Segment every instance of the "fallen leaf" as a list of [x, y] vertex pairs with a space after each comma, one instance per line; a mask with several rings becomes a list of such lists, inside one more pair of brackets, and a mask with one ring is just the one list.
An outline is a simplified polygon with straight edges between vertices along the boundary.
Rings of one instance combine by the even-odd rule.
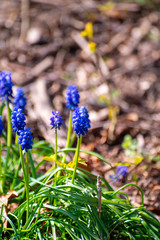
[[3, 215], [2, 220], [3, 224], [3, 228], [7, 228], [7, 221], [5, 217], [7, 217], [7, 210], [8, 200], [12, 198], [18, 197], [18, 196], [17, 192], [13, 190], [9, 190], [7, 194], [5, 195], [0, 195], [0, 213], [2, 209], [2, 217]]

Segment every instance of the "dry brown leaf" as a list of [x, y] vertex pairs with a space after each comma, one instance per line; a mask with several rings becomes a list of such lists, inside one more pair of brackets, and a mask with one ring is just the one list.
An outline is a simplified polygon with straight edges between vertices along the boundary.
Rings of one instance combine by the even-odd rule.
[[126, 119], [126, 120], [134, 122], [138, 121], [139, 117], [137, 113], [135, 112], [134, 112], [127, 114]]
[[160, 185], [156, 185], [156, 187], [155, 185], [152, 191], [155, 191], [160, 190]]
[[3, 206], [2, 216], [3, 215], [4, 217], [2, 217], [3, 227], [6, 228], [7, 226], [7, 221], [5, 217], [8, 215], [7, 214], [7, 210], [8, 200], [12, 198], [18, 197], [18, 195], [16, 191], [9, 190], [7, 194], [5, 195], [0, 195], [0, 212]]

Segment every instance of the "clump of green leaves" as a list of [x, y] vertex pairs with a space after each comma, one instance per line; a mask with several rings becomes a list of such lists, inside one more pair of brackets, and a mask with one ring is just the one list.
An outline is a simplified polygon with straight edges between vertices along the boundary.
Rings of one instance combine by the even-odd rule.
[[136, 139], [132, 139], [131, 135], [126, 135], [124, 138], [122, 145], [123, 148], [125, 152], [126, 156], [135, 157], [135, 156], [137, 152], [138, 147], [137, 145], [137, 141]]
[[124, 150], [125, 155], [128, 157], [133, 159], [132, 164], [139, 164], [143, 159], [143, 155], [138, 150], [137, 140], [136, 139], [132, 139], [131, 135], [126, 135], [124, 138], [122, 145], [122, 147]]

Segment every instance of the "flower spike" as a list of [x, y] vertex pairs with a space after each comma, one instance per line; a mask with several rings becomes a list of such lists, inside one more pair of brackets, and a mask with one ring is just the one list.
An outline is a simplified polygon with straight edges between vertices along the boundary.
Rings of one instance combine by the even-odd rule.
[[18, 143], [21, 145], [21, 149], [26, 151], [26, 153], [28, 149], [32, 149], [33, 142], [32, 140], [33, 138], [30, 131], [30, 128], [26, 128], [25, 126], [24, 130], [20, 130], [19, 139]]
[[68, 87], [67, 86], [67, 91], [66, 95], [67, 95], [65, 99], [67, 100], [67, 102], [66, 106], [71, 110], [74, 110], [77, 106], [78, 108], [79, 100], [80, 96], [78, 90], [77, 91], [77, 86], [72, 85]]
[[117, 178], [117, 180], [120, 180], [120, 177], [124, 178], [127, 174], [128, 170], [128, 167], [126, 166], [120, 166], [120, 164], [117, 168], [116, 174]]
[[12, 93], [12, 88], [14, 84], [11, 80], [11, 73], [8, 72], [8, 73], [5, 71], [4, 71], [0, 73], [0, 97], [2, 100], [4, 97], [7, 102], [10, 102], [10, 98], [13, 98]]
[[85, 135], [88, 131], [88, 130], [91, 126], [90, 125], [89, 115], [87, 109], [83, 106], [81, 107], [77, 107], [73, 113], [73, 117], [72, 120], [75, 133], [78, 134], [79, 138], [81, 135]]
[[62, 125], [63, 121], [62, 117], [60, 116], [58, 111], [52, 111], [52, 115], [53, 115], [50, 119], [51, 123], [50, 121], [50, 125], [53, 126], [50, 128], [54, 129], [52, 128], [58, 129], [56, 128], [60, 129], [61, 125]]
[[19, 87], [17, 90], [17, 93], [13, 101], [14, 107], [15, 109], [19, 109], [19, 108], [23, 110], [23, 113], [25, 111], [25, 107], [27, 103], [27, 101], [25, 100], [27, 100], [25, 96], [24, 97], [24, 93], [22, 89], [22, 88]]
[[23, 114], [22, 109], [15, 109], [11, 114], [11, 120], [13, 131], [17, 132], [17, 136], [18, 134], [19, 136], [20, 130], [23, 130], [26, 124], [25, 121], [26, 119], [24, 113]]
[[110, 176], [114, 184], [117, 180], [118, 181], [122, 180], [127, 176], [128, 172], [128, 167], [127, 166], [123, 166], [119, 165], [117, 168], [116, 173], [117, 174], [113, 175]]

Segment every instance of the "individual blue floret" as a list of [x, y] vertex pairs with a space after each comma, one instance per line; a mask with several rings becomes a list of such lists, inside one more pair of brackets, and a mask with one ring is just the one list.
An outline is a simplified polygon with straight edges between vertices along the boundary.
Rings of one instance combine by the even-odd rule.
[[4, 71], [0, 73], [0, 98], [2, 99], [6, 98], [4, 99], [8, 102], [10, 102], [10, 98], [13, 98], [12, 93], [12, 88], [14, 84], [13, 83], [11, 80], [11, 73]]
[[63, 122], [63, 120], [61, 116], [61, 114], [60, 116], [58, 111], [52, 111], [52, 115], [53, 115], [50, 119], [51, 123], [50, 121], [50, 125], [53, 126], [50, 128], [54, 129], [53, 128], [57, 129], [58, 128], [59, 130]]
[[67, 88], [66, 98], [65, 98], [67, 101], [66, 105], [70, 110], [74, 110], [77, 106], [78, 108], [79, 100], [80, 96], [78, 90], [77, 91], [77, 86], [72, 85], [68, 87]]
[[75, 133], [80, 137], [81, 135], [85, 135], [88, 131], [88, 130], [91, 126], [90, 125], [89, 115], [87, 110], [83, 105], [82, 107], [78, 107], [74, 110], [72, 120], [73, 125]]
[[2, 120], [2, 116], [0, 116], [0, 134], [1, 136], [4, 129], [3, 123]]
[[24, 130], [20, 130], [20, 132], [18, 140], [20, 140], [17, 142], [21, 145], [21, 149], [26, 151], [26, 153], [28, 149], [32, 149], [33, 142], [32, 140], [33, 138], [30, 131], [30, 128], [26, 128], [25, 126]]
[[25, 121], [26, 119], [24, 114], [22, 110], [23, 109], [15, 109], [11, 114], [11, 119], [12, 127], [13, 131], [17, 133], [18, 136], [20, 132], [20, 130], [24, 130], [25, 125], [26, 125]]
[[23, 113], [25, 111], [25, 107], [27, 103], [27, 100], [25, 96], [24, 97], [24, 93], [22, 89], [22, 88], [19, 87], [17, 90], [16, 96], [15, 97], [13, 101], [14, 107], [15, 109], [19, 109], [19, 108], [23, 110]]

